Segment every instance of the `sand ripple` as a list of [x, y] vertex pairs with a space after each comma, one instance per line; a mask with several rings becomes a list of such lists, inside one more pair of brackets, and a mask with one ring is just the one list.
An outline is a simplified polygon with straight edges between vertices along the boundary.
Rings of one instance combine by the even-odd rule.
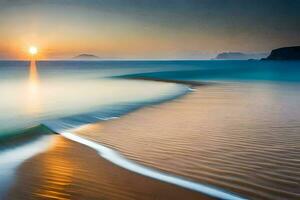
[[266, 84], [229, 84], [231, 85], [200, 87], [196, 91], [185, 97], [165, 104], [149, 107], [130, 114], [120, 119], [104, 122], [83, 127], [77, 133], [96, 140], [118, 150], [129, 158], [149, 166], [191, 178], [200, 182], [217, 186], [253, 199], [300, 199], [300, 112], [299, 108], [300, 96], [298, 92], [300, 87], [286, 85]]
[[198, 193], [148, 178], [123, 169], [105, 160], [100, 158], [96, 151], [77, 143], [68, 140], [62, 137], [57, 135], [54, 139], [52, 148], [45, 153], [36, 156], [22, 164], [18, 171], [15, 184], [5, 199], [13, 200], [28, 199], [41, 200], [48, 199], [65, 200], [69, 199], [76, 200], [89, 200], [100, 199], [125, 200], [140, 199], [144, 200], [163, 199], [176, 199], [180, 200], [185, 198], [199, 200], [208, 200], [209, 198]]

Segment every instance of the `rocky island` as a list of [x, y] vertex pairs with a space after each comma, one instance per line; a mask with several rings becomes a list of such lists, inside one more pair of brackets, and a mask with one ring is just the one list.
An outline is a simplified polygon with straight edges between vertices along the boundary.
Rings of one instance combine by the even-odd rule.
[[217, 55], [214, 59], [215, 60], [244, 60], [255, 59], [259, 59], [263, 58], [268, 55], [261, 53], [257, 53], [249, 54], [238, 52], [225, 52]]

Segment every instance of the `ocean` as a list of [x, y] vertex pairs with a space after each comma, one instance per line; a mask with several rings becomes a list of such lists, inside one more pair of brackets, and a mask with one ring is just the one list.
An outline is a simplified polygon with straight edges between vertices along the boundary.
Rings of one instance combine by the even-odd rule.
[[82, 124], [112, 117], [117, 117], [130, 110], [148, 103], [171, 98], [185, 93], [188, 87], [174, 84], [121, 79], [113, 79], [109, 77], [136, 72], [145, 72], [154, 70], [159, 67], [152, 68], [136, 64], [112, 62], [24, 62], [8, 61], [10, 62], [0, 62], [0, 80], [1, 102], [0, 107], [1, 111], [0, 116], [0, 138], [15, 134], [27, 128], [51, 121], [60, 119], [65, 121], [69, 120], [71, 126], [71, 121]]
[[[56, 132], [60, 132], [73, 129], [91, 123], [119, 118], [131, 112], [141, 108], [173, 100], [193, 92], [191, 85], [176, 84], [176, 81], [207, 83], [214, 85], [212, 90], [203, 89], [203, 99], [198, 99], [192, 105], [198, 110], [201, 102], [209, 108], [209, 102], [218, 100], [220, 96], [229, 98], [222, 99], [220, 106], [205, 110], [206, 116], [199, 116], [202, 121], [208, 123], [196, 129], [202, 132], [204, 136], [194, 134], [192, 129], [190, 135], [174, 135], [171, 140], [173, 147], [163, 145], [156, 149], [162, 151], [150, 152], [136, 152], [119, 141], [113, 145], [113, 138], [104, 138], [107, 145], [118, 146], [118, 142], [123, 153], [131, 159], [149, 166], [164, 170], [205, 183], [223, 188], [225, 184], [230, 185], [227, 190], [237, 192], [236, 185], [246, 184], [244, 179], [250, 178], [244, 170], [236, 170], [237, 174], [229, 170], [235, 169], [229, 167], [239, 160], [238, 155], [248, 155], [251, 160], [243, 160], [240, 166], [244, 169], [251, 166], [251, 162], [255, 159], [255, 152], [259, 155], [267, 153], [268, 149], [262, 147], [269, 144], [276, 151], [265, 157], [257, 157], [257, 165], [265, 166], [267, 163], [284, 164], [275, 157], [282, 155], [289, 164], [289, 169], [295, 170], [299, 163], [299, 156], [294, 152], [299, 150], [300, 112], [300, 62], [294, 61], [283, 62], [279, 61], [185, 61], [39, 61], [35, 62], [17, 61], [0, 61], [0, 92], [1, 96], [0, 109], [0, 163], [5, 163], [0, 168], [2, 172], [0, 184], [3, 185], [12, 179], [13, 170], [23, 161], [41, 151], [47, 145], [46, 134], [39, 140], [30, 139], [34, 136], [29, 134], [31, 129], [42, 125]], [[159, 158], [167, 152], [178, 151], [177, 147], [190, 150], [191, 159], [184, 159], [182, 163], [194, 167], [182, 171], [167, 164], [158, 163], [154, 158]], [[146, 145], [142, 141], [148, 141], [149, 137], [160, 139], [152, 136], [128, 134], [126, 144]], [[270, 192], [264, 185], [271, 187], [273, 182], [267, 178], [257, 183], [264, 186], [258, 187], [249, 188], [255, 188], [262, 193], [260, 197], [268, 197], [263, 194]], [[279, 178], [296, 183], [289, 183], [288, 186], [297, 187], [298, 173], [293, 174], [296, 178], [291, 181], [289, 171], [284, 175], [276, 174]], [[225, 163], [218, 156], [212, 160], [205, 160], [204, 152], [210, 154], [223, 155]], [[299, 197], [296, 190], [287, 191], [287, 197]], [[202, 150], [190, 148], [191, 144], [204, 146]], [[224, 155], [223, 151], [234, 152], [241, 152], [233, 155]], [[241, 195], [252, 195], [251, 191], [246, 192], [241, 189]], [[234, 145], [242, 145], [234, 148], [227, 143], [234, 140]], [[226, 174], [225, 178], [217, 175], [218, 170]], [[243, 150], [243, 146], [250, 146], [251, 151]], [[23, 158], [14, 159], [15, 155], [22, 154]], [[246, 114], [255, 108], [259, 110], [251, 114]], [[205, 137], [214, 142], [205, 143]], [[208, 169], [202, 173], [195, 169]], [[213, 148], [209, 145], [218, 145], [219, 149]], [[171, 136], [166, 133], [162, 138]], [[276, 191], [270, 197], [280, 193]], [[179, 158], [174, 161], [181, 162]], [[220, 167], [221, 162], [225, 168]], [[179, 154], [184, 155], [180, 150]]]

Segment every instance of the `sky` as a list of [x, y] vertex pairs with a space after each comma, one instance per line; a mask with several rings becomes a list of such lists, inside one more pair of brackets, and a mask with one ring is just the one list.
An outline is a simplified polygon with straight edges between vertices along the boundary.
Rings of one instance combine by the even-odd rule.
[[25, 59], [29, 56], [27, 50], [30, 45], [36, 45], [39, 49], [39, 59], [67, 59], [83, 53], [93, 54], [105, 59], [207, 59], [218, 53], [225, 52], [268, 52], [275, 48], [300, 45], [300, 0], [0, 0], [0, 59]]

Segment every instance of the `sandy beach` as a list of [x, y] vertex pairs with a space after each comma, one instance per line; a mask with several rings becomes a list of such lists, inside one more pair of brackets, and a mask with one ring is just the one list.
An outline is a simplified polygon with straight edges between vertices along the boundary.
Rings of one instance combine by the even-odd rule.
[[94, 151], [82, 145], [68, 140], [58, 135], [54, 135], [52, 145], [48, 151], [38, 155], [24, 162], [19, 168], [16, 177], [16, 182], [5, 199], [98, 199], [210, 199], [201, 194], [178, 187], [148, 178], [128, 171], [114, 165], [103, 159]]
[[300, 114], [296, 108], [297, 104], [291, 103], [287, 100], [283, 102], [283, 98], [290, 98], [291, 94], [274, 93], [270, 88], [275, 88], [267, 84], [226, 84], [203, 87], [197, 87], [195, 91], [181, 98], [162, 104], [144, 108], [115, 120], [88, 125], [76, 130], [77, 134], [100, 142], [120, 152], [128, 158], [149, 166], [171, 173], [190, 178], [199, 182], [219, 187], [246, 197], [257, 199], [299, 199], [300, 179], [298, 171], [300, 166], [299, 159], [300, 152], [297, 147], [299, 139], [299, 128], [296, 124]]
[[[189, 94], [175, 100], [156, 105], [148, 106], [116, 119], [85, 125], [72, 132], [81, 137], [92, 140], [118, 151], [127, 158], [148, 167], [183, 177], [244, 197], [256, 199], [299, 199], [299, 174], [296, 170], [300, 168], [299, 157], [300, 153], [297, 145], [299, 140], [299, 128], [296, 124], [300, 114], [294, 107], [298, 105], [281, 98], [289, 98], [292, 94], [286, 93], [285, 86], [276, 86], [281, 87], [278, 93], [267, 84], [220, 84], [207, 86], [193, 86], [194, 90]], [[146, 177], [119, 167], [100, 157], [97, 152], [81, 144], [69, 140], [59, 135], [55, 135], [51, 147], [47, 152], [38, 155], [24, 162], [18, 169], [15, 184], [6, 199], [159, 199], [210, 199], [199, 193]]]

